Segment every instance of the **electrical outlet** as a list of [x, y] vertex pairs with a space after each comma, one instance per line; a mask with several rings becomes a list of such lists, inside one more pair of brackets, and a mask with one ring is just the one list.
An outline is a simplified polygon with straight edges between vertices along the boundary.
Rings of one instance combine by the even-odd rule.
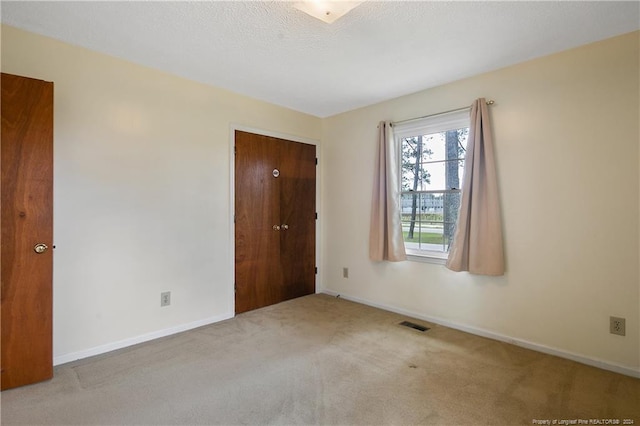
[[625, 318], [615, 317], [611, 316], [610, 319], [610, 333], [618, 335], [625, 336], [626, 332], [626, 322]]
[[171, 292], [169, 291], [167, 292], [162, 292], [161, 295], [161, 307], [168, 306], [171, 304]]
[[343, 278], [348, 278], [349, 276], [349, 268], [347, 267], [343, 267]]

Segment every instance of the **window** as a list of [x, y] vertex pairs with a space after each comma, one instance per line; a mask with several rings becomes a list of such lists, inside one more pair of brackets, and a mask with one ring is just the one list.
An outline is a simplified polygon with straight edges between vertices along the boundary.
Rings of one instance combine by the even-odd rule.
[[405, 248], [408, 255], [433, 258], [446, 259], [455, 231], [460, 203], [461, 188], [469, 127], [469, 112], [464, 110], [398, 124], [394, 128], [394, 133], [401, 150], [400, 207]]

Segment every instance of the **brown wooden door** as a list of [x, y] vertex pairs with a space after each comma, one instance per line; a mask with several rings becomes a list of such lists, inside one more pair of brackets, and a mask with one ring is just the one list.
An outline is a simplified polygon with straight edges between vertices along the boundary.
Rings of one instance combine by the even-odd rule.
[[235, 275], [236, 284], [235, 311], [241, 313], [315, 292], [315, 181], [316, 175], [315, 146], [266, 136], [236, 131], [235, 142]]
[[[1, 191], [2, 198], [1, 223], [1, 390], [46, 380], [53, 376], [52, 351], [52, 230], [53, 156], [53, 83], [10, 75], [2, 73], [1, 78]], [[41, 243], [48, 247], [42, 254], [34, 252], [34, 246]]]
[[282, 141], [280, 148], [280, 175], [279, 179], [280, 187], [280, 221], [288, 229], [280, 229], [280, 250], [285, 300], [315, 293], [315, 246], [316, 208], [315, 204], [316, 186], [316, 157], [315, 146], [296, 142]]

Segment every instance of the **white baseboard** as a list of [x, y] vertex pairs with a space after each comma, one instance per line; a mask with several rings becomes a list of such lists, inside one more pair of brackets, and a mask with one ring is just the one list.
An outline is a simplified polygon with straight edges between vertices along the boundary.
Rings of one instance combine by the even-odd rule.
[[54, 366], [89, 357], [102, 354], [108, 352], [148, 341], [178, 333], [229, 319], [235, 316], [231, 313], [227, 313], [222, 315], [201, 320], [141, 335], [76, 352], [55, 356], [53, 360]]
[[343, 298], [347, 300], [407, 316], [466, 332], [472, 334], [515, 345], [539, 352], [571, 360], [591, 366], [640, 379], [640, 369], [617, 364], [606, 361], [577, 354], [557, 348], [550, 347], [521, 339], [515, 338], [483, 329], [456, 323], [441, 318], [433, 317], [383, 304], [378, 303], [336, 292], [325, 288], [323, 292], [328, 295]]

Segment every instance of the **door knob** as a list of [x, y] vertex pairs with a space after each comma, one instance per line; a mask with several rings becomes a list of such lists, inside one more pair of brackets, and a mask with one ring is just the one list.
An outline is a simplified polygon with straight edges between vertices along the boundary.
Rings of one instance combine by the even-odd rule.
[[273, 225], [273, 229], [277, 231], [281, 230], [280, 229], [280, 226], [278, 225]]
[[48, 246], [47, 245], [43, 243], [38, 243], [40, 244], [36, 244], [33, 249], [35, 253], [40, 254], [44, 253], [48, 248]]
[[282, 224], [281, 228], [284, 230], [290, 229], [288, 228], [290, 227], [286, 224]]

